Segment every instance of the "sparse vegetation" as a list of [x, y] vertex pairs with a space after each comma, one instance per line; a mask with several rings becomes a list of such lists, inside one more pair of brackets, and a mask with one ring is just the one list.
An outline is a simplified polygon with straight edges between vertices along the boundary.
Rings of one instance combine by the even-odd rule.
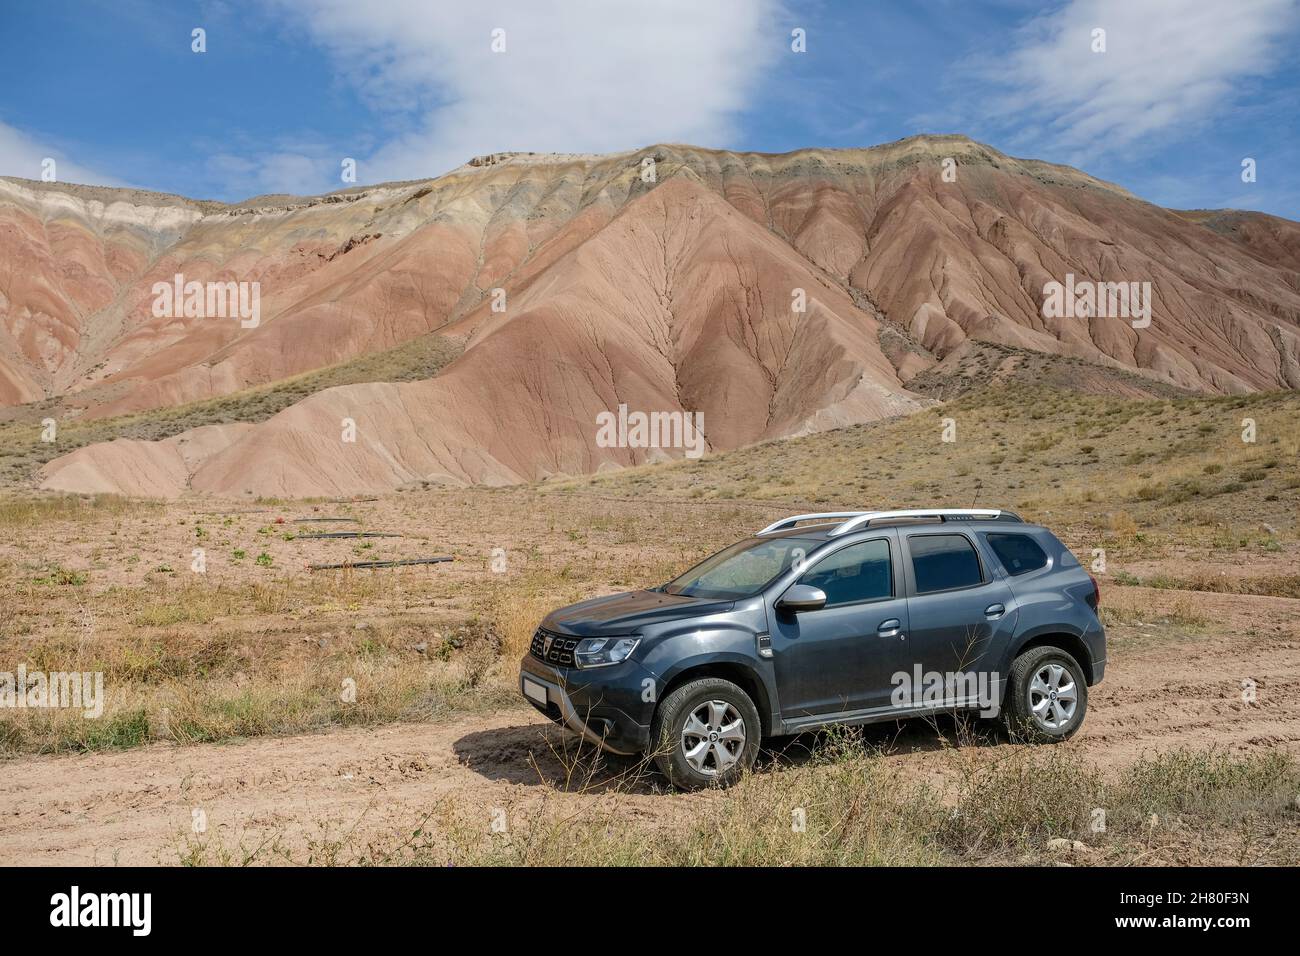
[[[344, 363], [217, 398], [103, 419], [63, 416], [60, 400], [53, 400], [20, 407], [18, 416], [0, 424], [0, 488], [32, 487], [40, 467], [52, 459], [89, 444], [123, 438], [157, 440], [205, 425], [264, 421], [285, 408], [325, 388], [364, 382], [401, 382], [432, 378], [460, 353], [459, 344], [432, 333], [382, 352], [365, 355]], [[60, 421], [57, 442], [41, 441], [41, 420], [50, 416]], [[6, 511], [0, 509], [0, 527], [14, 520]], [[23, 512], [23, 504], [15, 499], [3, 507]]]
[[[0, 659], [41, 669], [103, 671], [108, 692], [104, 718], [90, 721], [75, 711], [0, 711], [0, 760], [21, 760], [26, 754], [120, 750], [163, 741], [184, 745], [404, 722], [442, 722], [518, 705], [517, 663], [545, 611], [579, 599], [656, 583], [783, 513], [873, 505], [1001, 504], [1051, 525], [1086, 564], [1105, 551], [1102, 610], [1122, 678], [1135, 655], [1209, 645], [1231, 628], [1235, 647], [1274, 650], [1297, 636], [1280, 609], [1266, 624], [1240, 608], [1227, 624], [1220, 602], [1300, 597], [1295, 532], [1300, 486], [1291, 467], [1300, 444], [1300, 401], [1294, 394], [1131, 401], [1012, 386], [1005, 394], [966, 392], [941, 410], [713, 456], [519, 488], [403, 492], [372, 502], [137, 502], [102, 496], [11, 496], [0, 501]], [[975, 743], [924, 757], [945, 762], [929, 788], [876, 745], [842, 747], [833, 739], [810, 760], [781, 758], [725, 797], [701, 794], [689, 813], [631, 826], [614, 826], [619, 786], [577, 787], [590, 812], [557, 814], [545, 798], [514, 807], [510, 839], [492, 837], [455, 802], [435, 809], [417, 839], [316, 842], [315, 862], [754, 862], [969, 863], [981, 860], [1099, 862], [1206, 861], [1228, 853], [1253, 861], [1296, 860], [1300, 852], [1278, 829], [1294, 822], [1274, 799], [1295, 768], [1267, 770], [1261, 756], [1171, 757], [1099, 774], [1078, 749], [1038, 752]], [[367, 559], [453, 553], [451, 564], [377, 571], [307, 572], [308, 561], [336, 562], [353, 553], [353, 543], [297, 537], [299, 516], [340, 516], [405, 537], [364, 542]], [[240, 850], [212, 841], [184, 847], [190, 862], [239, 861]], [[1089, 800], [1108, 800], [1110, 829], [1093, 835], [1077, 811]], [[1260, 445], [1242, 443], [1234, 422], [1246, 414], [1258, 421]], [[302, 844], [289, 841], [252, 862], [299, 857]], [[1203, 694], [1231, 695], [1242, 676], [1235, 669]], [[940, 417], [958, 420], [958, 442], [939, 442]], [[808, 811], [807, 833], [791, 832], [789, 811], [799, 805]], [[1048, 850], [1053, 839], [1080, 840], [1087, 851]], [[195, 545], [206, 549], [206, 574], [190, 570]], [[1172, 818], [1151, 834], [1142, 829], [1151, 812]], [[1183, 788], [1176, 806], [1158, 800], [1160, 788]], [[630, 796], [661, 783], [636, 776]], [[1035, 807], [1050, 796], [1061, 808], [1046, 816]], [[490, 557], [498, 546], [506, 556], [499, 572]]]
[[[417, 643], [429, 646], [421, 665], [457, 665], [463, 650], [428, 634], [470, 628], [491, 633], [484, 645], [500, 658], [487, 671], [487, 682], [503, 700], [513, 691], [513, 668], [546, 610], [594, 594], [660, 583], [704, 555], [785, 510], [886, 501], [900, 504], [989, 502], [1008, 505], [1049, 521], [1083, 558], [1098, 546], [1107, 552], [1104, 612], [1112, 622], [1166, 623], [1198, 634], [1208, 618], [1182, 598], [1152, 610], [1147, 599], [1128, 601], [1115, 585], [1298, 598], [1300, 579], [1280, 569], [1290, 548], [1258, 525], [1293, 530], [1297, 491], [1285, 487], [1288, 469], [1265, 466], [1296, 450], [1298, 400], [1290, 395], [1244, 397], [1264, 436], [1281, 438], [1242, 496], [1270, 490], [1277, 502], [1216, 498], [1214, 511], [1188, 511], [1184, 499], [1205, 475], [1207, 446], [1238, 475], [1258, 454], [1231, 428], [1188, 444], [1185, 424], [1228, 400], [1194, 399], [1138, 402], [1010, 388], [1007, 394], [968, 393], [943, 409], [961, 423], [956, 445], [938, 442], [938, 418], [929, 413], [706, 458], [552, 483], [533, 491], [487, 490], [443, 496], [451, 509], [482, 509], [472, 525], [510, 545], [519, 523], [487, 514], [538, 512], [523, 547], [510, 546], [506, 574], [491, 573], [483, 558], [444, 588], [450, 570], [302, 577], [302, 543], [282, 522], [286, 503], [268, 500], [205, 516], [191, 506], [136, 502], [110, 497], [50, 496], [0, 499], [0, 529], [82, 540], [67, 556], [35, 565], [22, 547], [9, 551], [0, 565], [11, 632], [0, 644], [7, 655], [103, 669], [128, 685], [115, 697], [146, 709], [150, 734], [106, 739], [159, 739], [162, 709], [201, 715], [173, 725], [184, 741], [320, 727], [351, 720], [337, 702], [337, 680], [363, 658], [359, 645], [341, 638], [360, 621], [375, 627], [366, 666], [398, 666]], [[1187, 565], [1187, 553], [1213, 555], [1253, 546], [1273, 557], [1277, 572], [1227, 575]], [[992, 471], [981, 461], [995, 434], [1034, 433], [1035, 465]], [[1157, 432], [1174, 436], [1175, 450], [1155, 483], [1135, 477], [1132, 450]], [[82, 746], [67, 727], [7, 734], [8, 753]], [[368, 710], [365, 720], [408, 718], [441, 710], [411, 688]], [[1092, 477], [1058, 436], [1101, 419], [1113, 422], [1088, 448], [1101, 472]], [[1158, 559], [1174, 547], [1183, 555], [1176, 569], [1133, 574], [1127, 564]], [[190, 574], [190, 549], [197, 540], [209, 549], [209, 574]], [[151, 542], [167, 524], [177, 528], [174, 542], [141, 555], [132, 542]], [[416, 612], [435, 598], [453, 610], [432, 623]], [[423, 508], [430, 492], [396, 496], [398, 509]], [[1094, 490], [1125, 507], [1098, 506], [1087, 499]], [[916, 479], [935, 470], [944, 459], [945, 480]], [[647, 508], [655, 514], [655, 537], [645, 537]], [[722, 498], [732, 488], [745, 488], [745, 500]], [[792, 453], [791, 444], [805, 444], [816, 454]], [[173, 699], [186, 689], [185, 709]]]
[[1235, 758], [1216, 751], [1177, 751], [1138, 762], [1117, 775], [1106, 775], [1064, 750], [1022, 750], [999, 761], [969, 760], [970, 750], [950, 752], [947, 761], [957, 782], [946, 790], [908, 778], [881, 752], [864, 746], [853, 733], [832, 735], [807, 760], [754, 772], [722, 799], [702, 799], [694, 812], [656, 830], [653, 840], [626, 820], [614, 791], [592, 800], [584, 812], [556, 816], [545, 803], [513, 816], [508, 832], [486, 833], [481, 821], [452, 806], [433, 806], [427, 817], [384, 844], [360, 844], [344, 836], [313, 845], [310, 859], [273, 840], [253, 851], [189, 836], [180, 850], [180, 861], [191, 864], [288, 862], [329, 864], [465, 865], [852, 866], [1070, 862], [1075, 865], [1181, 862], [1189, 852], [1243, 864], [1294, 861], [1300, 812], [1294, 800], [1300, 777], [1295, 759], [1279, 754]]

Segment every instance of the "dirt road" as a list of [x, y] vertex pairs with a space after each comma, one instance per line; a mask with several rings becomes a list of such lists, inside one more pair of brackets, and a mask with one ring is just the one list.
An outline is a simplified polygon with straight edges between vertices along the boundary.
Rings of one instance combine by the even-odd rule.
[[[565, 765], [552, 750], [571, 739], [524, 706], [440, 723], [392, 725], [303, 736], [185, 747], [163, 744], [118, 753], [15, 759], [0, 767], [0, 864], [145, 864], [178, 862], [199, 810], [213, 839], [222, 845], [252, 847], [271, 839], [305, 848], [326, 835], [350, 831], [363, 841], [412, 827], [439, 801], [451, 800], [488, 820], [495, 807], [517, 807], [545, 799], [557, 811], [594, 797], [564, 790]], [[1151, 622], [1135, 616], [1111, 628], [1111, 661], [1105, 682], [1093, 690], [1087, 722], [1070, 746], [1104, 769], [1124, 765], [1142, 756], [1182, 746], [1300, 751], [1300, 600], [1191, 592], [1157, 592], [1134, 588], [1130, 596], [1151, 609]], [[899, 730], [892, 725], [871, 729], [872, 740], [893, 743], [892, 759], [915, 774], [941, 778], [945, 756], [933, 728], [915, 720]], [[694, 801], [726, 798], [717, 794], [677, 795], [658, 793], [644, 782], [625, 795], [633, 820], [688, 812]], [[1210, 626], [1185, 627], [1162, 611], [1172, 604], [1191, 610]], [[1243, 680], [1254, 689], [1254, 702], [1243, 700]]]

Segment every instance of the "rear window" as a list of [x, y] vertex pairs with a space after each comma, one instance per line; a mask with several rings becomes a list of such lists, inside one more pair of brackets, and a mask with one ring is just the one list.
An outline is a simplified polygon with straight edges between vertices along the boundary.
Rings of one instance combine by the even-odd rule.
[[987, 538], [989, 544], [1009, 574], [1014, 576], [1040, 569], [1047, 564], [1047, 555], [1042, 549], [1030, 536], [1022, 534], [990, 533]]
[[983, 579], [978, 557], [971, 542], [963, 535], [954, 534], [944, 535], [929, 535], [909, 536], [908, 540], [916, 583], [917, 593], [927, 593], [971, 586], [982, 583]]

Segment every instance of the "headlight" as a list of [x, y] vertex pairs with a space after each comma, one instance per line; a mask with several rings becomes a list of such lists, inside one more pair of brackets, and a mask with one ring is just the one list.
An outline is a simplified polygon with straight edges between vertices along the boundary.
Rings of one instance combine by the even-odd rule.
[[598, 667], [622, 662], [629, 657], [639, 642], [637, 638], [623, 637], [621, 638], [591, 638], [581, 640], [574, 651], [575, 660], [579, 668]]

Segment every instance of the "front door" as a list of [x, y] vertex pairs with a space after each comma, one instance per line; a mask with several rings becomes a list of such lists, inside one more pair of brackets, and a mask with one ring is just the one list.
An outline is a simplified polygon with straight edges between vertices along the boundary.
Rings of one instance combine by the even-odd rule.
[[820, 588], [828, 596], [825, 608], [795, 613], [773, 607], [769, 618], [776, 677], [783, 718], [787, 720], [853, 711], [888, 704], [891, 673], [896, 666], [898, 647], [907, 634], [908, 610], [899, 578], [898, 543], [896, 532], [886, 529], [877, 537], [851, 544], [818, 558], [794, 583]]

